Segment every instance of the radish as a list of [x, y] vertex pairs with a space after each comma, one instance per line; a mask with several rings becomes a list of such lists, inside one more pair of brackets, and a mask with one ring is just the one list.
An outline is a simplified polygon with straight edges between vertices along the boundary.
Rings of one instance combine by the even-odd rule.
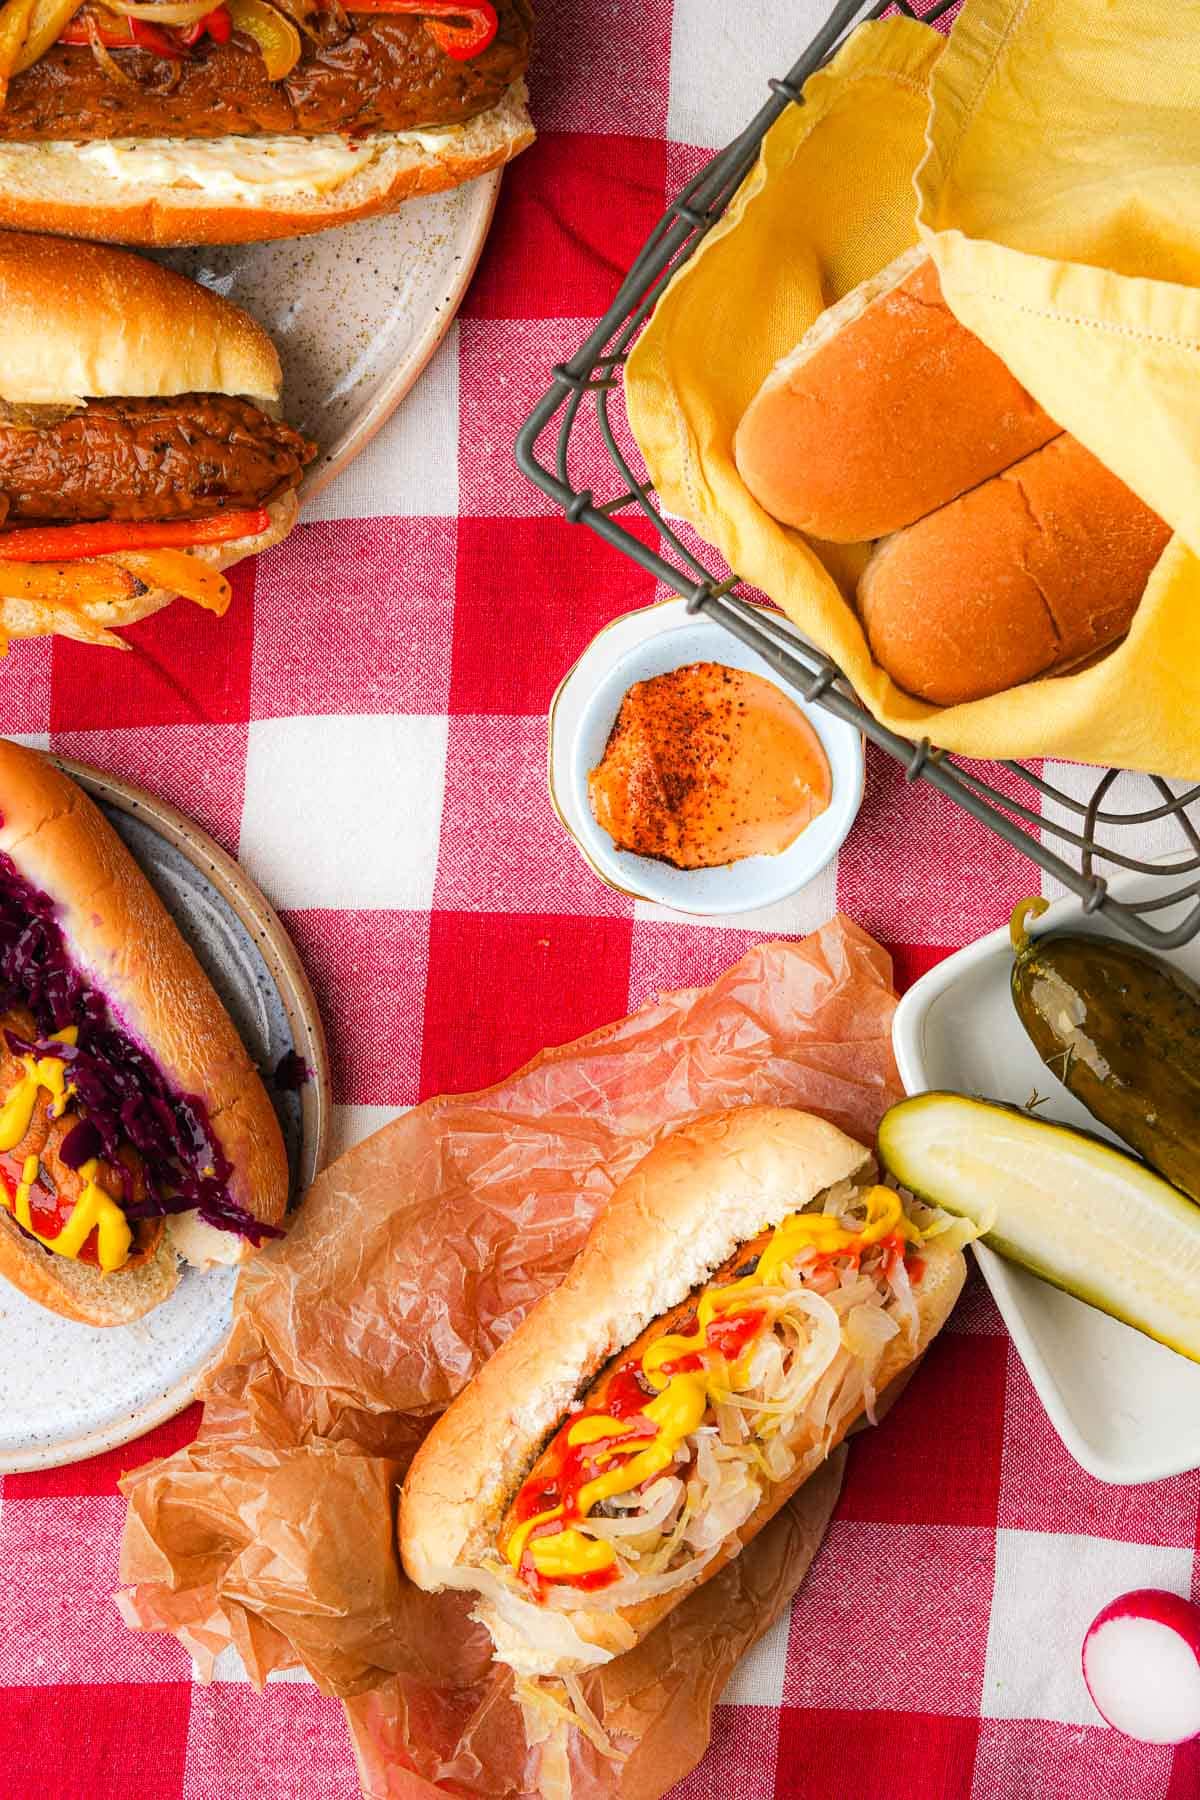
[[1200, 1608], [1184, 1597], [1164, 1590], [1148, 1588], [1131, 1591], [1111, 1601], [1096, 1617], [1083, 1640], [1082, 1671], [1091, 1698], [1105, 1720], [1127, 1736], [1148, 1743], [1180, 1744], [1200, 1735]]

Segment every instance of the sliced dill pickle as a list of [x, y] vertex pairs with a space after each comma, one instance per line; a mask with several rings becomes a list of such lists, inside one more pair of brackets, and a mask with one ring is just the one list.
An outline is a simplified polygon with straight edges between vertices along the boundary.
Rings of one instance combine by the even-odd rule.
[[1014, 915], [1014, 939], [1018, 952], [1011, 979], [1015, 1010], [1044, 1063], [1089, 1111], [1177, 1187], [1200, 1202], [1200, 987], [1174, 965], [1129, 942], [1060, 931], [1031, 939], [1022, 934], [1023, 918]]
[[899, 1103], [884, 1116], [879, 1129], [879, 1156], [894, 1177], [923, 1200], [974, 1222], [988, 1246], [1060, 1288], [1196, 1361], [1200, 1361], [1200, 1209], [1141, 1161], [1096, 1137], [1005, 1105], [933, 1091]]

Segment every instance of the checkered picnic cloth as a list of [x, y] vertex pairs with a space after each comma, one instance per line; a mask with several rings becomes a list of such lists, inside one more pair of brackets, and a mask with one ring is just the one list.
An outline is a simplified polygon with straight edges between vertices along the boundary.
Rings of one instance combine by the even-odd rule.
[[[557, 680], [606, 619], [658, 597], [645, 574], [553, 513], [515, 474], [511, 441], [553, 362], [579, 342], [664, 205], [710, 150], [734, 135], [822, 19], [822, 0], [543, 0], [534, 91], [540, 142], [508, 175], [490, 244], [456, 327], [400, 413], [280, 550], [235, 572], [236, 601], [223, 623], [181, 603], [129, 633], [136, 654], [120, 658], [61, 641], [16, 645], [0, 673], [0, 729], [123, 773], [174, 800], [238, 855], [280, 909], [317, 985], [333, 1052], [339, 1148], [428, 1094], [489, 1084], [537, 1051], [623, 1014], [656, 989], [708, 981], [756, 939], [806, 932], [841, 906], [892, 948], [901, 984], [1002, 920], [1040, 878], [1026, 859], [873, 754], [863, 812], [837, 862], [796, 899], [736, 924], [685, 921], [617, 895], [595, 881], [553, 819], [545, 788], [545, 711]], [[693, 1800], [1194, 1800], [1200, 1790], [1198, 1750], [1139, 1747], [1098, 1724], [1078, 1674], [1082, 1631], [1103, 1602], [1128, 1587], [1194, 1583], [1200, 1474], [1137, 1489], [1105, 1487], [1075, 1468], [1056, 1438], [988, 1298], [976, 1281], [889, 1420], [855, 1444], [835, 1522], [791, 1613], [740, 1666], [718, 1710], [710, 1754], [676, 1792]], [[282, 1680], [257, 1697], [233, 1666], [202, 1688], [174, 1640], [126, 1632], [112, 1603], [122, 1517], [117, 1474], [189, 1440], [195, 1409], [136, 1445], [73, 1468], [4, 1480], [0, 1510], [0, 1800], [352, 1800], [359, 1790], [340, 1708], [302, 1680]], [[1089, 772], [1048, 765], [1047, 775], [1077, 793], [1090, 790]]]

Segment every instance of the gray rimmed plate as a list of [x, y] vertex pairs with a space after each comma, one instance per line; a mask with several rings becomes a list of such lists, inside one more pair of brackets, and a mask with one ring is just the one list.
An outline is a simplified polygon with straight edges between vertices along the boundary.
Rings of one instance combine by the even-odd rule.
[[279, 350], [284, 374], [284, 413], [290, 423], [315, 438], [321, 449], [300, 493], [310, 501], [363, 449], [415, 383], [450, 326], [476, 266], [494, 215], [502, 174], [499, 169], [453, 190], [410, 200], [394, 214], [298, 239], [160, 253], [160, 259], [208, 286], [251, 313], [265, 327]]
[[[325, 1162], [330, 1118], [329, 1060], [315, 998], [294, 948], [263, 894], [213, 840], [174, 808], [122, 779], [65, 759], [55, 759], [97, 801], [155, 887], [216, 988], [265, 1078], [287, 1142], [294, 1202]], [[236, 1273], [225, 1268], [204, 1273], [185, 1268], [175, 1294], [147, 1318], [129, 1327], [101, 1330], [64, 1320], [0, 1283], [0, 1337], [6, 1349], [0, 1364], [0, 1474], [57, 1467], [127, 1443], [183, 1410], [228, 1332]], [[270, 1077], [289, 1050], [303, 1061], [311, 1075], [299, 1089], [279, 1088]]]

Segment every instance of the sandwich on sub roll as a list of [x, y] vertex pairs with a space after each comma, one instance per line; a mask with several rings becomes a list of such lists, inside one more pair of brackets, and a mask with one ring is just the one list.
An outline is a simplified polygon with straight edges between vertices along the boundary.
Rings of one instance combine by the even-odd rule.
[[874, 1180], [871, 1153], [833, 1126], [798, 1110], [751, 1106], [700, 1121], [665, 1138], [617, 1189], [562, 1284], [538, 1304], [434, 1426], [412, 1464], [401, 1498], [398, 1539], [407, 1572], [423, 1589], [474, 1589], [497, 1656], [523, 1679], [563, 1677], [570, 1693], [578, 1673], [636, 1645], [684, 1596], [738, 1554], [939, 1330], [962, 1287], [965, 1263], [948, 1220]]
[[128, 243], [184, 244], [246, 241], [307, 233], [392, 209], [409, 196], [450, 188], [503, 164], [532, 141], [523, 79], [531, 44], [529, 0], [331, 0], [0, 0], [0, 226], [27, 226]]
[[281, 541], [297, 520], [296, 488], [316, 447], [277, 417], [282, 379], [278, 356], [267, 334], [247, 314], [194, 282], [126, 252], [22, 233], [0, 234], [0, 628], [5, 637], [55, 634], [125, 648], [111, 628], [140, 620], [181, 595], [219, 614], [230, 604], [222, 568]]
[[165, 1300], [177, 1284], [179, 1255], [201, 1267], [239, 1262], [280, 1230], [288, 1196], [288, 1166], [280, 1128], [265, 1089], [215, 991], [122, 841], [82, 790], [38, 753], [0, 739], [0, 1272], [26, 1296], [69, 1318], [100, 1327], [131, 1323]]

